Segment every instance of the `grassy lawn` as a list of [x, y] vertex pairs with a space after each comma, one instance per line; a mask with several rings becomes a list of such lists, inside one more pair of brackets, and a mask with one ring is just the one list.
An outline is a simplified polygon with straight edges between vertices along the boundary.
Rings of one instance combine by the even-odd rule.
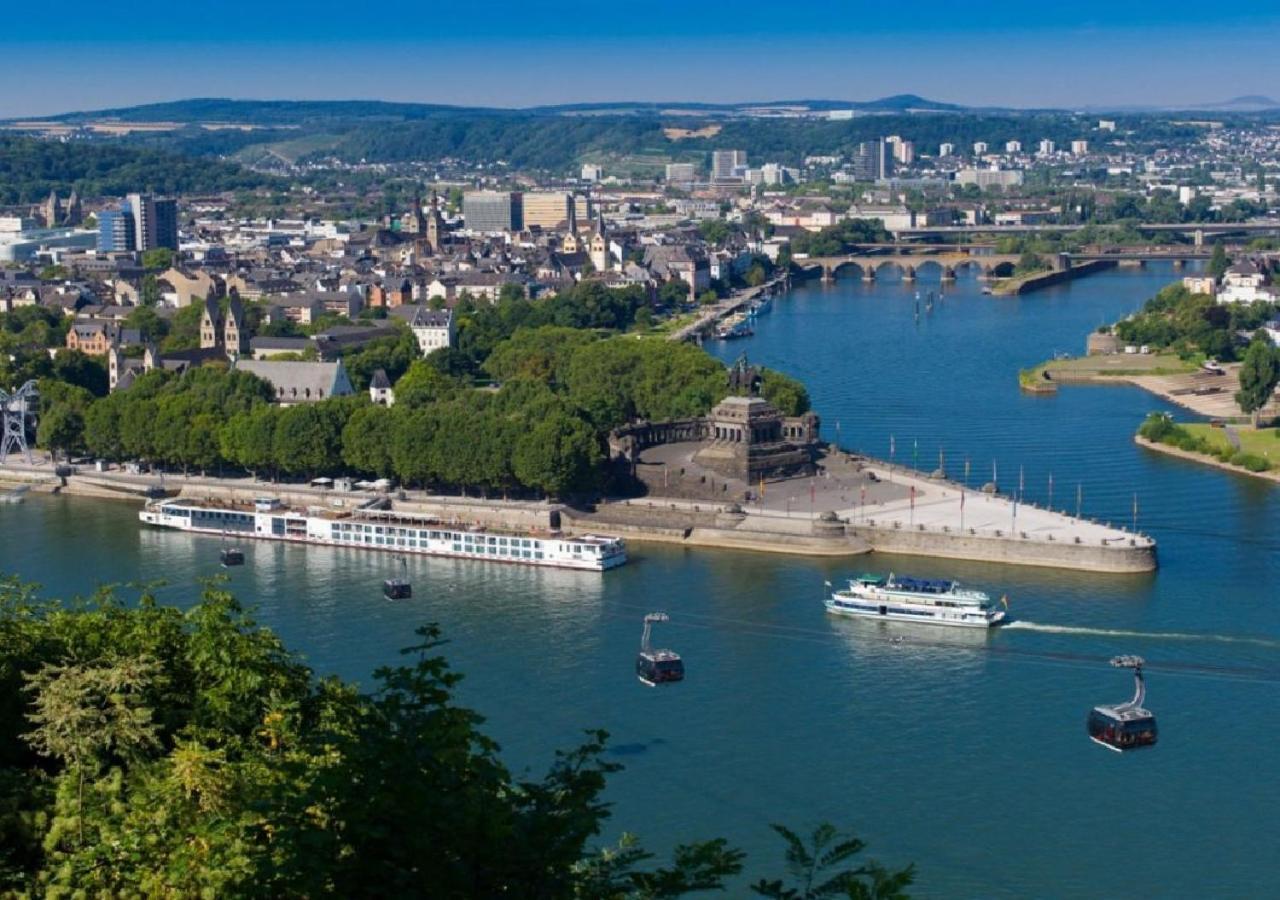
[[1048, 370], [1053, 378], [1068, 381], [1072, 379], [1113, 376], [1162, 375], [1180, 374], [1194, 371], [1196, 367], [1194, 363], [1183, 360], [1175, 354], [1105, 354], [1089, 356], [1051, 360], [1020, 372], [1020, 381], [1024, 383], [1037, 383], [1043, 381], [1043, 371]]
[[[1266, 459], [1275, 467], [1280, 467], [1280, 437], [1275, 427], [1256, 429], [1241, 427], [1236, 430], [1243, 451]], [[1224, 448], [1230, 445], [1225, 428], [1215, 428], [1206, 423], [1183, 423], [1181, 427], [1193, 435], [1202, 438], [1214, 449]]]

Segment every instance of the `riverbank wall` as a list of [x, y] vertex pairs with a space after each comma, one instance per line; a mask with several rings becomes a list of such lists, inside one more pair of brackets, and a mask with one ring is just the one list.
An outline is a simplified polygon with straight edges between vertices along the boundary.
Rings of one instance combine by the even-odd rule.
[[[1023, 517], [1032, 516], [1024, 531], [956, 527], [951, 510], [939, 508], [956, 502], [946, 494], [956, 487], [897, 471], [898, 481], [918, 483], [917, 522], [910, 523], [905, 511], [882, 506], [879, 519], [859, 519], [852, 512], [809, 515], [747, 511], [734, 504], [700, 503], [653, 497], [605, 502], [586, 511], [551, 502], [489, 500], [408, 492], [373, 494], [231, 479], [159, 477], [113, 473], [73, 474], [60, 479], [50, 468], [0, 467], [0, 485], [27, 485], [31, 490], [140, 502], [147, 496], [178, 495], [188, 499], [245, 502], [266, 495], [298, 508], [354, 509], [369, 502], [390, 502], [395, 509], [451, 522], [525, 531], [559, 529], [569, 534], [607, 533], [638, 541], [703, 548], [733, 549], [816, 557], [848, 557], [875, 552], [1109, 573], [1147, 573], [1156, 567], [1155, 543], [1148, 538], [1073, 520], [1061, 514], [1022, 506]], [[981, 501], [1001, 510], [1009, 501], [996, 497], [983, 497]], [[918, 519], [927, 514], [930, 495], [937, 507], [927, 523]]]
[[1017, 278], [1006, 279], [992, 286], [992, 295], [1006, 296], [1019, 295], [1043, 288], [1067, 282], [1076, 278], [1096, 272], [1116, 267], [1117, 263], [1113, 260], [1094, 260], [1077, 264], [1061, 270], [1048, 271]]
[[1157, 565], [1155, 547], [1135, 537], [1101, 541], [1097, 544], [1066, 542], [1027, 535], [990, 536], [918, 527], [914, 529], [853, 527], [853, 533], [868, 542], [875, 552], [911, 555], [1037, 567], [1062, 568], [1114, 574], [1136, 574], [1154, 571]]
[[576, 533], [601, 531], [635, 540], [704, 548], [737, 549], [792, 555], [823, 557], [847, 557], [871, 552], [871, 546], [860, 537], [848, 531], [844, 523], [834, 519], [749, 515], [734, 505], [722, 506], [673, 502], [668, 498], [650, 498], [639, 501], [620, 501], [601, 505], [589, 512], [567, 509], [562, 512], [565, 528]]

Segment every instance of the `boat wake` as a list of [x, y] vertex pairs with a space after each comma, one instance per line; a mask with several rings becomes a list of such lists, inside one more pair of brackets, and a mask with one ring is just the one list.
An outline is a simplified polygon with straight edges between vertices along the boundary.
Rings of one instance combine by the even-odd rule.
[[1205, 633], [1156, 632], [1116, 629], [1110, 629], [1044, 624], [1021, 620], [1014, 620], [1002, 626], [1002, 631], [1015, 630], [1023, 630], [1047, 633], [1157, 640], [1243, 644], [1280, 649], [1280, 640], [1259, 637], [1239, 636]]

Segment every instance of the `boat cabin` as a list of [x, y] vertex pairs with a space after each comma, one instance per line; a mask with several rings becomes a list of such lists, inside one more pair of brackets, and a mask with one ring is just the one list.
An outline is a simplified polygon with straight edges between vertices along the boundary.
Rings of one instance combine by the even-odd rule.
[[244, 552], [238, 548], [230, 547], [232, 548], [223, 548], [220, 552], [220, 562], [223, 567], [239, 566], [244, 564], [245, 560]]

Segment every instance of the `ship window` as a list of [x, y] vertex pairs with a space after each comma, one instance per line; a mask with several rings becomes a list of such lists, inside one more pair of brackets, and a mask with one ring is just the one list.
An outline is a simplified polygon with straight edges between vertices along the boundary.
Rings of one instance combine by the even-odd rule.
[[459, 543], [455, 543], [452, 545], [454, 552], [461, 552], [461, 546]]

